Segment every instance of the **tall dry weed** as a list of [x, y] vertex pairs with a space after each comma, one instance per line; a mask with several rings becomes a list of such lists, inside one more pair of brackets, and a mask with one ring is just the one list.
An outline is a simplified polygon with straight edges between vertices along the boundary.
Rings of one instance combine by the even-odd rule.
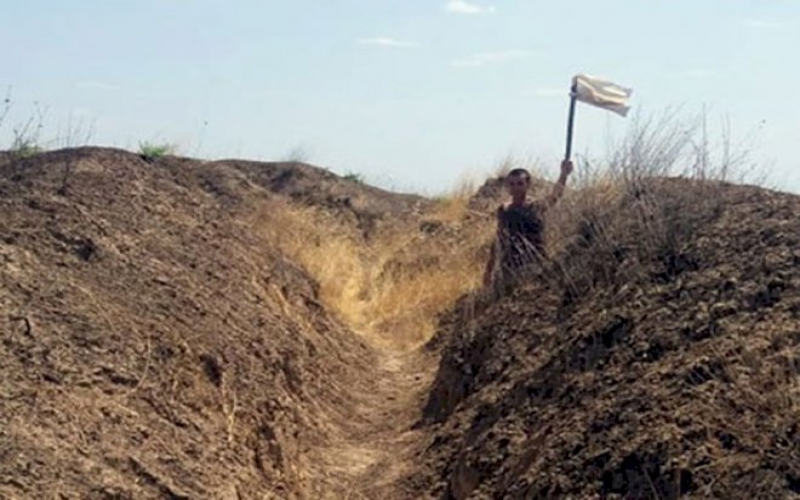
[[724, 130], [718, 142], [709, 141], [704, 117], [684, 121], [671, 111], [661, 116], [649, 119], [634, 118], [629, 131], [613, 149], [611, 157], [601, 162], [582, 161], [571, 184], [571, 189], [551, 216], [548, 227], [548, 247], [551, 255], [557, 255], [555, 276], [561, 285], [571, 288], [574, 293], [584, 293], [592, 288], [614, 286], [642, 277], [655, 261], [667, 266], [681, 265], [684, 244], [695, 236], [725, 208], [720, 186], [730, 180], [742, 181], [742, 168], [747, 162], [747, 151], [733, 144], [728, 130]]

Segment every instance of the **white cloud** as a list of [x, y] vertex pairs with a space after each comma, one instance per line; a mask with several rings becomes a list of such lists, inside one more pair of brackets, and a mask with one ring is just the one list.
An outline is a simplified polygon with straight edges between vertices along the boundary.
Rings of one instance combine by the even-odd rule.
[[525, 58], [537, 55], [536, 52], [521, 50], [508, 50], [504, 51], [476, 53], [461, 59], [452, 60], [451, 64], [456, 67], [480, 67], [493, 64], [502, 64], [511, 61]]
[[375, 37], [377, 38], [360, 39], [358, 42], [363, 45], [374, 45], [388, 47], [406, 48], [413, 47], [417, 47], [420, 45], [418, 43], [414, 42], [399, 40], [389, 37]]
[[491, 14], [496, 12], [496, 8], [492, 5], [487, 6], [483, 6], [464, 0], [449, 0], [445, 7], [447, 12], [458, 14]]

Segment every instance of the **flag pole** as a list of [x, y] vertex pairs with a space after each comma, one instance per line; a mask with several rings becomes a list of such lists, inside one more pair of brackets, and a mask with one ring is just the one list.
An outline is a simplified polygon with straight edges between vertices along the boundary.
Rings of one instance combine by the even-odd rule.
[[570, 160], [571, 156], [574, 125], [574, 120], [576, 107], [577, 89], [577, 81], [573, 79], [570, 95], [571, 97], [567, 129], [567, 136], [566, 147], [565, 160]]

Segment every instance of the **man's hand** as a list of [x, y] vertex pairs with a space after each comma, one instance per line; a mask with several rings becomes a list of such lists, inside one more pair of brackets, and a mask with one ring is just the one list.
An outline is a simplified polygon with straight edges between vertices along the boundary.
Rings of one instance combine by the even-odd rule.
[[564, 179], [565, 178], [571, 174], [573, 172], [574, 168], [573, 162], [570, 160], [564, 160], [561, 164], [561, 175]]

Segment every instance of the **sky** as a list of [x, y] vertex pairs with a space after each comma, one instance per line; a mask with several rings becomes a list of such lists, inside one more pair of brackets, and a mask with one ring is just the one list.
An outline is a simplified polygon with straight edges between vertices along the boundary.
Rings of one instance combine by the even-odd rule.
[[[800, 94], [800, 65], [795, 63], [800, 45], [800, 3], [796, 0], [574, 0], [567, 2], [528, 0], [324, 0], [0, 0], [0, 89], [9, 89], [11, 108], [0, 129], [0, 148], [9, 146], [13, 132], [29, 118], [41, 115], [40, 142], [51, 148], [85, 142], [136, 150], [143, 141], [175, 144], [180, 154], [211, 159], [236, 157], [260, 160], [302, 159], [340, 173], [357, 173], [372, 183], [397, 190], [433, 193], [448, 189], [467, 177], [491, 171], [505, 158], [534, 159], [553, 175], [563, 154], [571, 76], [581, 73], [599, 76], [633, 89], [633, 114], [648, 117], [676, 108], [686, 118], [705, 112], [712, 137], [728, 122], [734, 146], [744, 148], [775, 188], [800, 194]], [[601, 158], [633, 121], [587, 105], [578, 105], [574, 148], [579, 157]]]

